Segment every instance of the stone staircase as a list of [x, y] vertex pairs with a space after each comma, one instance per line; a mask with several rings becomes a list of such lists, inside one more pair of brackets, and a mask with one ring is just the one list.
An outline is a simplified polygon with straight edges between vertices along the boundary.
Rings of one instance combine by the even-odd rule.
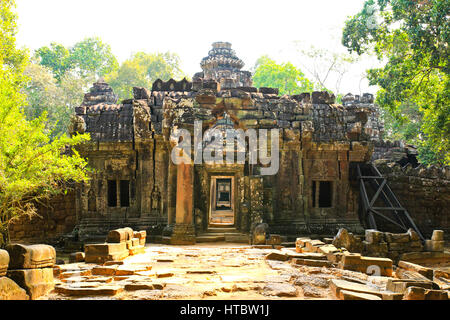
[[216, 227], [209, 227], [206, 232], [199, 234], [196, 238], [196, 243], [217, 242], [242, 243], [248, 244], [250, 239], [248, 234], [238, 232], [236, 228]]

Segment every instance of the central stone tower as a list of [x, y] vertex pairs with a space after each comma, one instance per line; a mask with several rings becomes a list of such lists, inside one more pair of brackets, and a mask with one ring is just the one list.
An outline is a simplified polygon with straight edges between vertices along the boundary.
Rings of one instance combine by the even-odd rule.
[[209, 51], [208, 56], [203, 58], [200, 64], [203, 71], [195, 74], [193, 78], [194, 81], [199, 80], [214, 80], [220, 83], [221, 88], [226, 89], [240, 87], [251, 87], [252, 85], [251, 73], [248, 71], [241, 71], [244, 65], [243, 61], [237, 57], [235, 51], [231, 49], [231, 43], [227, 42], [215, 42], [212, 49]]

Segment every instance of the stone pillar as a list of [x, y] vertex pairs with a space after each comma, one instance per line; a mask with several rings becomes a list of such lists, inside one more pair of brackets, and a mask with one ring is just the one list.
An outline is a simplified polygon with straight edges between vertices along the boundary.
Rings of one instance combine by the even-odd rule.
[[176, 201], [177, 181], [177, 167], [171, 160], [169, 155], [168, 181], [168, 225], [172, 225], [175, 223], [176, 211]]
[[193, 166], [190, 158], [188, 161], [177, 164], [177, 177], [176, 200], [176, 211], [175, 224], [173, 228], [170, 244], [177, 245], [181, 245], [196, 244], [196, 239], [195, 230], [193, 222], [193, 189], [194, 187]]

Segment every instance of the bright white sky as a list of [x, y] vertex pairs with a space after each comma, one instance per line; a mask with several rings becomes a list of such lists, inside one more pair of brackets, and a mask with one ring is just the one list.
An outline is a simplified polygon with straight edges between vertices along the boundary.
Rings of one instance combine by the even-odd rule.
[[[137, 51], [158, 52], [172, 51], [179, 54], [182, 61], [182, 70], [191, 76], [201, 70], [199, 62], [208, 53], [214, 41], [226, 41], [231, 42], [236, 53], [247, 65], [243, 68], [249, 70], [261, 55], [267, 54], [278, 62], [290, 61], [300, 68], [304, 61], [300, 61], [293, 42], [297, 41], [305, 48], [313, 46], [337, 52], [346, 52], [340, 42], [342, 31], [346, 18], [359, 12], [365, 0], [299, 0], [295, 1], [283, 0], [261, 0], [257, 1], [245, 0], [224, 0], [220, 1], [206, 0], [79, 0], [75, 1], [61, 0], [17, 0], [17, 7], [19, 32], [17, 36], [18, 44], [34, 49], [57, 42], [69, 47], [86, 37], [97, 36], [110, 45], [113, 52], [121, 63]], [[340, 91], [353, 93], [376, 92], [376, 87], [368, 87], [367, 81], [360, 81], [364, 71], [375, 64], [375, 58], [366, 58], [353, 67], [346, 76]]]

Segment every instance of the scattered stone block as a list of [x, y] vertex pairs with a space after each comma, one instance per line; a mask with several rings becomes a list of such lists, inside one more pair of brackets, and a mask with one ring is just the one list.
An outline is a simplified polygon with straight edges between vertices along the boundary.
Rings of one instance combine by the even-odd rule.
[[448, 291], [444, 290], [427, 290], [425, 293], [425, 300], [449, 300], [449, 296]]
[[318, 247], [325, 245], [325, 243], [319, 240], [312, 240], [307, 242], [306, 243], [306, 251], [313, 252], [317, 252]]
[[8, 270], [7, 276], [15, 282], [22, 288], [25, 290], [32, 300], [34, 300], [48, 293], [54, 289], [54, 285], [53, 268], [42, 268], [38, 269], [28, 269], [12, 270]]
[[370, 244], [377, 244], [384, 241], [384, 236], [382, 232], [376, 230], [368, 229], [370, 230], [365, 230], [365, 241], [366, 241]]
[[272, 252], [267, 255], [266, 255], [265, 259], [268, 260], [285, 261], [289, 260], [289, 256], [288, 256], [285, 254], [277, 252]]
[[326, 254], [324, 255], [335, 253], [340, 251], [333, 245], [331, 244], [328, 244], [318, 247], [318, 252], [321, 253]]
[[345, 229], [341, 228], [338, 232], [336, 236], [334, 237], [333, 244], [336, 248], [346, 248], [348, 251], [356, 253], [361, 253], [363, 250], [363, 245], [362, 240], [350, 233]]
[[339, 263], [339, 268], [368, 274], [370, 275], [387, 276], [389, 277], [392, 276], [393, 268], [393, 263], [391, 259], [385, 258], [366, 257], [359, 255], [352, 254], [348, 254], [343, 256], [341, 261]]
[[132, 239], [133, 237], [133, 231], [131, 228], [127, 227], [126, 228], [122, 228], [114, 230], [111, 230], [108, 234], [106, 241], [106, 242], [111, 243], [119, 243], [127, 241]]
[[76, 253], [71, 253], [69, 257], [69, 263], [75, 263], [84, 262], [85, 260], [85, 253], [83, 252], [74, 252]]
[[29, 300], [29, 297], [24, 289], [22, 288], [16, 283], [11, 279], [6, 277], [0, 277], [0, 300]]
[[9, 263], [9, 255], [7, 251], [5, 250], [1, 250], [0, 248], [0, 277], [6, 275]]
[[139, 254], [141, 254], [145, 253], [145, 247], [142, 245], [138, 245], [130, 249], [129, 250], [129, 255], [131, 256]]
[[333, 240], [333, 238], [323, 238], [323, 242], [326, 244], [332, 244]]
[[344, 290], [354, 292], [374, 295], [379, 297], [382, 298], [383, 293], [380, 291], [373, 289], [370, 287], [366, 285], [361, 284], [338, 279], [331, 279], [330, 282], [330, 288], [337, 298], [339, 298], [341, 290]]
[[406, 232], [409, 234], [411, 241], [420, 241], [420, 238], [418, 234], [411, 228]]
[[[310, 241], [311, 240], [310, 238], [302, 237], [301, 238], [297, 238], [296, 241], [296, 247], [297, 249], [301, 249], [305, 247], [306, 245], [306, 241]], [[302, 250], [298, 251], [296, 252], [302, 252]]]
[[162, 278], [171, 277], [175, 274], [173, 272], [165, 271], [157, 271], [155, 274], [157, 278]]
[[402, 300], [404, 295], [402, 293], [384, 292], [382, 294], [382, 299], [385, 300]]
[[314, 267], [331, 267], [332, 265], [333, 264], [329, 261], [325, 260], [301, 259], [297, 258], [291, 260], [294, 265], [302, 265]]
[[344, 290], [340, 290], [339, 300], [383, 300], [379, 296], [371, 294], [355, 292], [351, 291]]
[[398, 268], [404, 269], [409, 271], [413, 271], [418, 273], [422, 275], [428, 279], [432, 281], [434, 277], [434, 270], [430, 268], [424, 267], [420, 265], [404, 261], [399, 261], [398, 266]]
[[123, 288], [127, 291], [148, 290], [162, 290], [164, 287], [164, 285], [160, 283], [150, 283], [142, 281], [143, 282], [138, 282], [127, 284]]
[[9, 254], [10, 259], [8, 268], [11, 270], [20, 269], [32, 269], [52, 267], [56, 264], [56, 252], [53, 246], [46, 245], [42, 244], [32, 245], [12, 244], [8, 244], [6, 248]]
[[110, 276], [114, 276], [118, 267], [114, 265], [110, 266], [97, 266], [91, 269], [92, 276], [93, 275]]
[[420, 287], [426, 289], [433, 289], [433, 285], [431, 281], [410, 280], [410, 279], [406, 280], [398, 279], [389, 279], [386, 288], [388, 291], [400, 293], [404, 293], [408, 287], [414, 286], [415, 287]]
[[405, 292], [403, 299], [404, 300], [425, 300], [425, 295], [426, 291], [425, 289], [421, 287], [417, 287], [411, 286], [406, 289]]
[[144, 230], [143, 230], [139, 231], [139, 232], [141, 236], [139, 239], [140, 239], [140, 244], [141, 246], [145, 246], [146, 242], [147, 232]]
[[403, 269], [404, 268], [397, 268], [395, 273], [397, 277], [397, 278], [407, 280], [408, 280], [429, 281], [430, 279], [417, 272]]
[[126, 242], [122, 242], [118, 243], [91, 244], [85, 245], [85, 263], [97, 263], [102, 264], [108, 261], [115, 261], [122, 260], [129, 256], [129, 252], [126, 246]]
[[434, 230], [431, 238], [432, 241], [444, 241], [444, 231], [442, 230]]
[[386, 242], [391, 243], [407, 243], [411, 241], [409, 233], [398, 234], [386, 232], [385, 235]]
[[445, 241], [438, 241], [430, 240], [426, 240], [425, 243], [425, 250], [431, 252], [444, 252]]
[[86, 287], [75, 285], [60, 285], [55, 288], [55, 292], [58, 293], [67, 295], [72, 296], [113, 296], [123, 291], [123, 287], [116, 285], [109, 285], [111, 284], [106, 285], [96, 284], [94, 283], [91, 287]]

